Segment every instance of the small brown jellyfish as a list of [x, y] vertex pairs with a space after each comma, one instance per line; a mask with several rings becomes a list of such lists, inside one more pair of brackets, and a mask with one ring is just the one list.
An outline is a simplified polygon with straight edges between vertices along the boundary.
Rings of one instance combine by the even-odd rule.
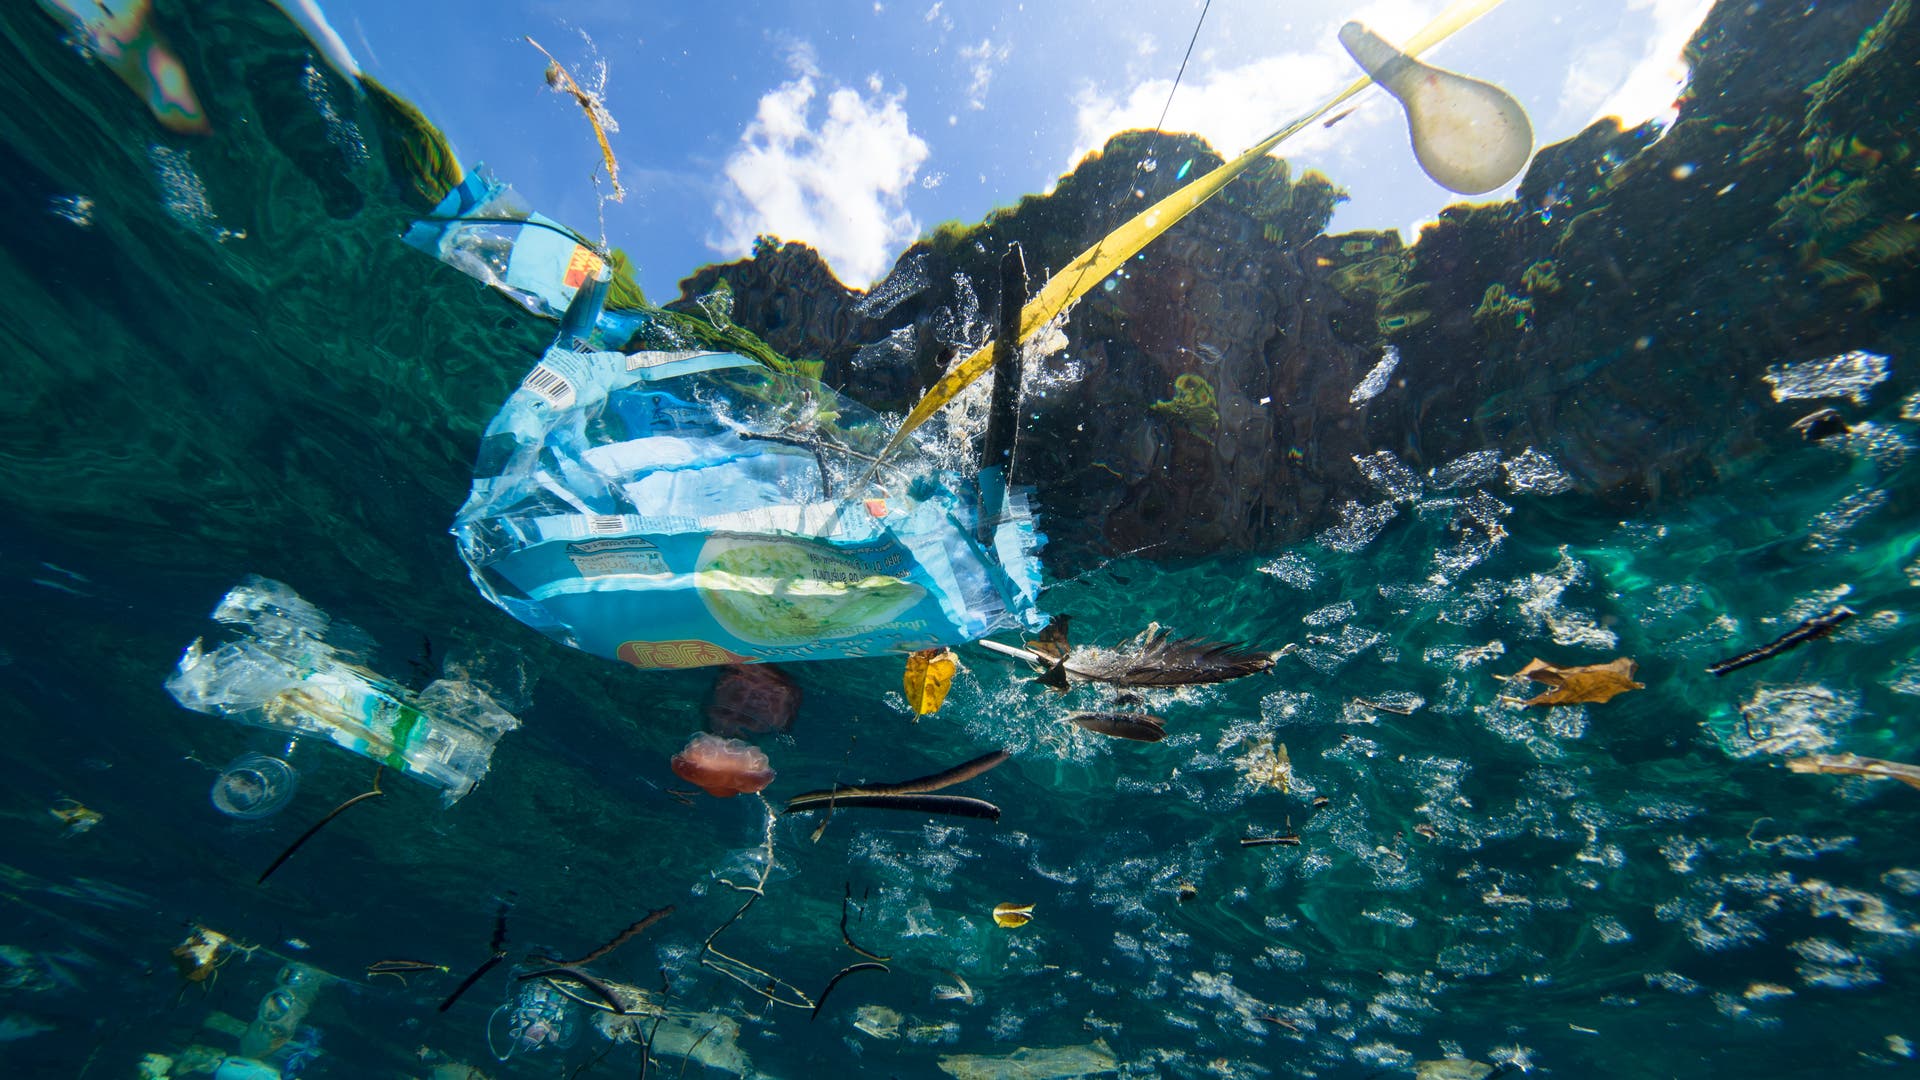
[[707, 733], [698, 733], [671, 762], [672, 770], [677, 776], [716, 797], [726, 798], [745, 793], [756, 793], [766, 788], [776, 776], [764, 752], [745, 742], [717, 737]]
[[784, 732], [790, 728], [799, 708], [802, 693], [792, 678], [772, 665], [730, 665], [722, 668], [716, 677], [706, 708], [707, 729], [714, 734], [730, 738]]

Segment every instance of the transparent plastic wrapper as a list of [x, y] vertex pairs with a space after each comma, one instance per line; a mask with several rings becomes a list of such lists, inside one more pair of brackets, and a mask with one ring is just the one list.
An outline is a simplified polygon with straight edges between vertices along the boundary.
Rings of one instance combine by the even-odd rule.
[[[496, 741], [520, 722], [471, 682], [440, 679], [416, 694], [355, 662], [353, 646], [328, 644], [329, 617], [281, 583], [253, 575], [229, 592], [214, 611], [213, 619], [241, 629], [243, 636], [208, 650], [199, 638], [188, 647], [166, 687], [184, 707], [265, 728], [324, 739], [443, 790], [443, 804], [452, 805], [485, 776]], [[358, 637], [350, 628], [334, 628], [337, 638]]]
[[[414, 222], [404, 237], [405, 242], [498, 290], [535, 314], [559, 319], [578, 293], [607, 270], [607, 261], [566, 226], [534, 211], [512, 187], [501, 183], [483, 166], [478, 164], [437, 206], [432, 216]], [[609, 341], [624, 340], [641, 324], [640, 318], [627, 312], [598, 312], [599, 329]]]
[[936, 469], [910, 450], [891, 456], [866, 488], [852, 489], [886, 444], [887, 432], [874, 415], [814, 380], [777, 372], [738, 354], [710, 352], [581, 352], [551, 348], [498, 414], [483, 439], [471, 494], [451, 529], [480, 591], [514, 617], [572, 647], [648, 669], [894, 654], [968, 641], [1005, 628], [1037, 629], [1038, 537], [1022, 491], [1010, 492], [994, 522], [981, 529], [977, 478]]

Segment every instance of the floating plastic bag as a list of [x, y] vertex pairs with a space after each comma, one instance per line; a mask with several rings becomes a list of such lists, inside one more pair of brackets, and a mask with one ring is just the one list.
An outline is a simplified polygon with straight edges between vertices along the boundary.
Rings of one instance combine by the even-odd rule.
[[[1040, 568], [1032, 553], [1041, 545], [1021, 490], [1005, 494], [993, 469], [980, 477], [937, 470], [911, 453], [895, 454], [861, 490], [850, 489], [879, 457], [888, 437], [875, 416], [816, 381], [729, 351], [623, 352], [593, 350], [633, 340], [647, 313], [605, 310], [611, 267], [577, 234], [535, 212], [478, 168], [406, 236], [407, 242], [561, 323], [555, 343], [494, 418], [481, 444], [471, 494], [451, 528], [479, 591], [514, 617], [568, 645], [648, 669], [905, 653], [1035, 624]], [[980, 505], [997, 507], [985, 529], [978, 520]]]
[[[497, 738], [520, 723], [481, 688], [467, 681], [440, 679], [416, 693], [346, 659], [347, 650], [324, 641], [331, 619], [281, 582], [252, 575], [225, 596], [211, 617], [243, 631], [243, 636], [208, 651], [198, 639], [188, 647], [166, 687], [184, 707], [262, 727], [322, 738], [443, 790], [442, 802], [451, 806], [485, 776]], [[352, 633], [335, 628], [336, 637]]]
[[974, 479], [936, 470], [910, 452], [891, 457], [869, 490], [848, 491], [887, 441], [875, 416], [812, 379], [779, 373], [738, 354], [706, 352], [578, 352], [556, 347], [533, 369], [493, 421], [482, 442], [473, 490], [451, 529], [480, 591], [514, 617], [568, 645], [648, 669], [905, 653], [975, 639], [998, 630], [1033, 626], [1040, 569], [1032, 554], [1040, 543], [1021, 491], [1014, 492], [981, 543]]

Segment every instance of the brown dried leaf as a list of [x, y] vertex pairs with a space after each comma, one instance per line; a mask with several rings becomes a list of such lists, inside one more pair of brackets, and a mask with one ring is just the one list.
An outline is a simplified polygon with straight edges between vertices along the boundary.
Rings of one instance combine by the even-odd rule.
[[1604, 703], [1620, 693], [1644, 688], [1644, 684], [1633, 680], [1637, 665], [1631, 658], [1620, 657], [1606, 664], [1563, 667], [1551, 664], [1536, 657], [1514, 675], [1505, 677], [1511, 680], [1529, 680], [1545, 684], [1555, 688], [1521, 702], [1523, 706], [1589, 703]]

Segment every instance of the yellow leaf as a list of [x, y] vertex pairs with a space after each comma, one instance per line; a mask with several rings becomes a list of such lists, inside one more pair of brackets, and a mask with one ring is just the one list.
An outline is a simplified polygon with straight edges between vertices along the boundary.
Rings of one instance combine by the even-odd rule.
[[938, 711], [948, 694], [957, 669], [957, 656], [951, 649], [937, 648], [915, 652], [907, 660], [904, 679], [905, 698], [916, 715], [929, 715]]
[[1644, 685], [1632, 679], [1638, 665], [1631, 659], [1622, 657], [1605, 664], [1568, 667], [1560, 667], [1536, 658], [1514, 675], [1505, 677], [1511, 680], [1525, 679], [1546, 684], [1555, 688], [1521, 702], [1523, 706], [1589, 703], [1604, 703], [1619, 694], [1631, 690], [1643, 689]]
[[1008, 903], [1002, 903], [993, 908], [993, 917], [997, 925], [1006, 928], [1015, 928], [1023, 926], [1030, 922], [1035, 905], [1029, 904], [1024, 905]]

